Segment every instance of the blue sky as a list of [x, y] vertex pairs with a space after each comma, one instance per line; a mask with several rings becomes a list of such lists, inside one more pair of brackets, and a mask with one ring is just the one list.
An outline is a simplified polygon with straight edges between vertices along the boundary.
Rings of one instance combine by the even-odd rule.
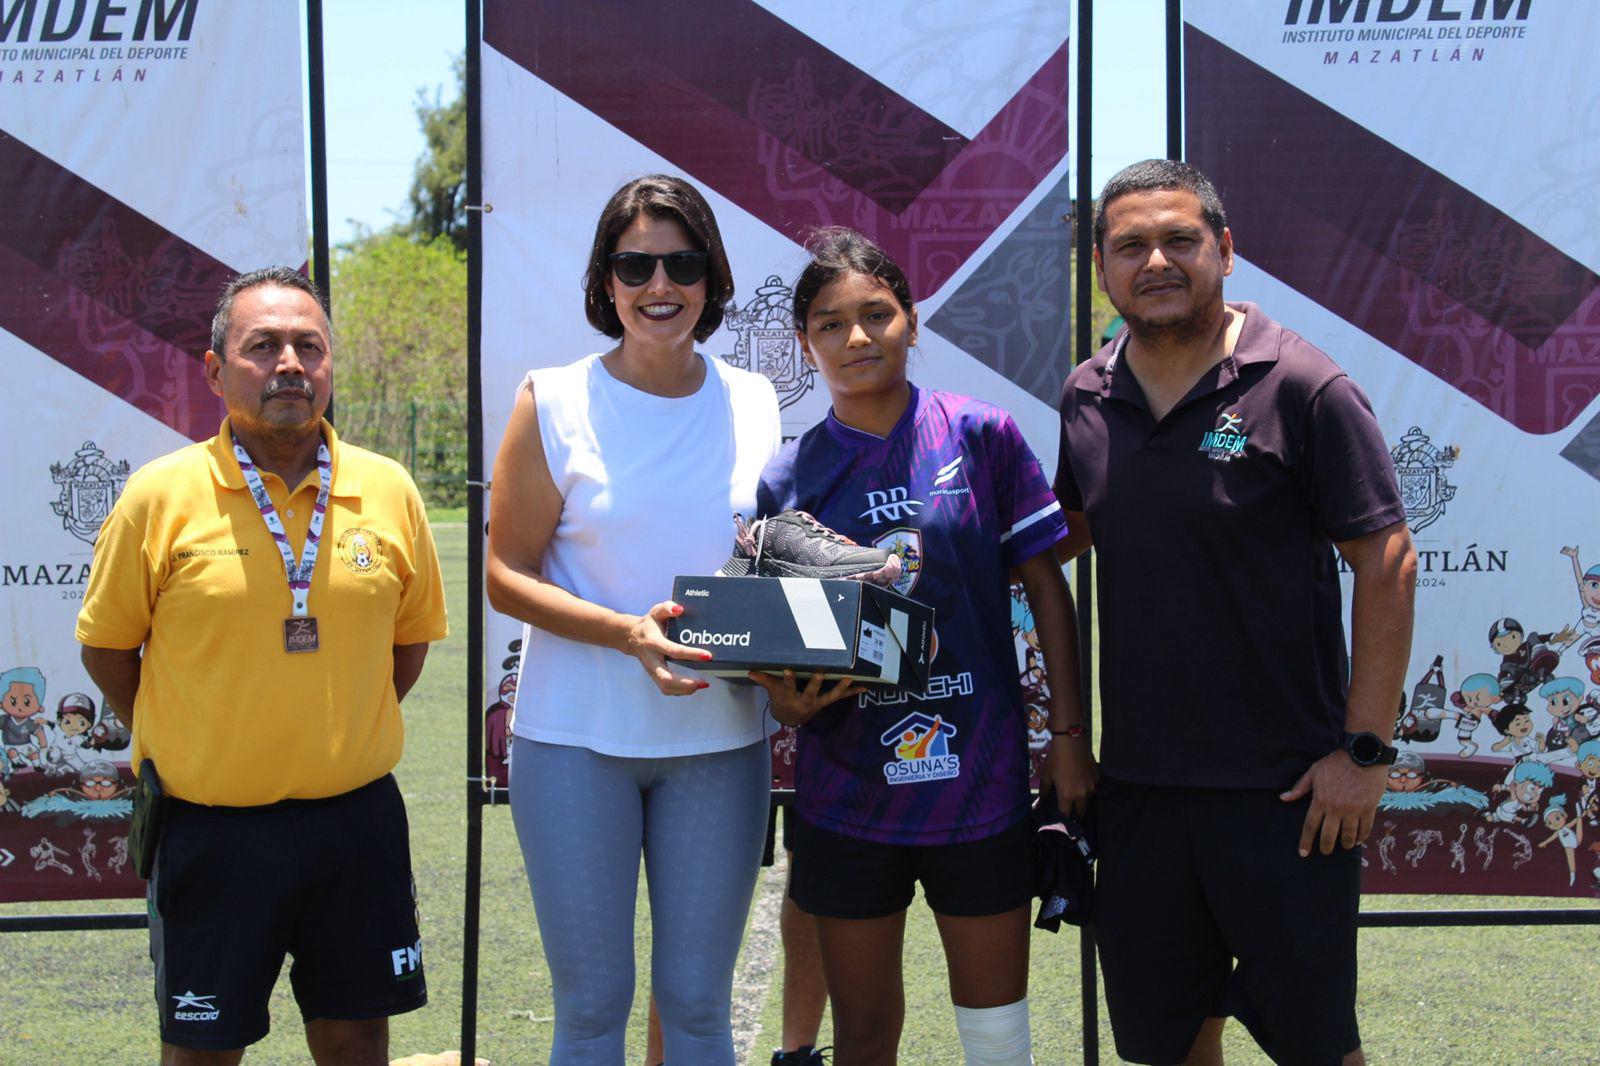
[[[456, 0], [387, 0], [380, 8], [369, 0], [324, 0], [330, 221], [334, 243], [351, 238], [358, 224], [377, 229], [395, 220], [405, 204], [414, 162], [424, 147], [414, 109], [417, 92], [453, 94], [451, 61], [464, 51], [464, 5]], [[1165, 128], [1163, 0], [1112, 0], [1096, 4], [1092, 181], [1097, 189], [1122, 164], [1163, 153]]]

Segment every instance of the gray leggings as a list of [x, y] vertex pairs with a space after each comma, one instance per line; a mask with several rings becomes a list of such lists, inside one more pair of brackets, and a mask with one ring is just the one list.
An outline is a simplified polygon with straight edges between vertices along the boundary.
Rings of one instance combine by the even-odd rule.
[[764, 843], [770, 783], [770, 751], [765, 741], [730, 751], [671, 758], [627, 758], [602, 755], [588, 749], [516, 738], [513, 743], [512, 808], [553, 988], [556, 1022], [550, 1063], [616, 1066], [625, 1060], [625, 1029], [634, 993], [634, 925], [639, 857], [644, 854], [652, 921], [651, 982], [660, 1015], [667, 1064], [734, 1064], [730, 1017], [733, 974]]

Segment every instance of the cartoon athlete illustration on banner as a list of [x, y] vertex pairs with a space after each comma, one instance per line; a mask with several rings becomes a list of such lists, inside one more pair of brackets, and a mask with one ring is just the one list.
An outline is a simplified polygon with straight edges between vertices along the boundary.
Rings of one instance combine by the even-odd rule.
[[1429, 774], [1424, 758], [1416, 752], [1401, 751], [1389, 769], [1385, 792], [1379, 799], [1379, 809], [1397, 812], [1476, 813], [1487, 809], [1489, 802], [1485, 793], [1454, 781], [1434, 777]]
[[95, 706], [93, 700], [85, 693], [71, 693], [61, 699], [56, 712], [55, 735], [44, 755], [44, 769], [47, 775], [57, 777], [80, 773], [94, 749], [90, 745], [90, 732], [95, 723]]
[[1552, 831], [1549, 837], [1539, 843], [1541, 848], [1558, 841], [1565, 853], [1568, 870], [1568, 886], [1576, 883], [1576, 853], [1583, 840], [1583, 820], [1570, 817], [1565, 807], [1567, 797], [1563, 793], [1551, 796], [1544, 813], [1543, 824]]
[[1503, 657], [1496, 677], [1508, 700], [1523, 701], [1529, 693], [1550, 678], [1559, 662], [1560, 650], [1576, 639], [1576, 631], [1569, 626], [1552, 633], [1528, 633], [1515, 618], [1502, 617], [1490, 625], [1489, 642], [1492, 649]]
[[1571, 628], [1579, 629], [1590, 635], [1600, 635], [1600, 564], [1591, 565], [1586, 571], [1582, 568], [1577, 545], [1561, 548], [1562, 554], [1570, 558], [1578, 589], [1580, 604], [1580, 616]]
[[0, 673], [0, 742], [8, 769], [42, 769], [43, 751], [49, 746], [47, 726], [42, 712], [46, 688], [45, 677], [37, 667], [28, 666], [13, 668]]
[[1503, 698], [1499, 682], [1493, 675], [1477, 673], [1464, 678], [1460, 690], [1450, 695], [1450, 703], [1455, 709], [1440, 708], [1436, 713], [1438, 718], [1453, 718], [1456, 723], [1456, 738], [1460, 746], [1459, 757], [1463, 759], [1471, 758], [1480, 749], [1473, 737], [1482, 720]]
[[79, 821], [108, 821], [130, 818], [132, 811], [132, 787], [123, 784], [115, 764], [106, 760], [97, 760], [88, 763], [79, 773], [77, 785], [57, 788], [24, 804], [20, 813], [26, 818], [54, 817], [57, 824], [64, 825]]

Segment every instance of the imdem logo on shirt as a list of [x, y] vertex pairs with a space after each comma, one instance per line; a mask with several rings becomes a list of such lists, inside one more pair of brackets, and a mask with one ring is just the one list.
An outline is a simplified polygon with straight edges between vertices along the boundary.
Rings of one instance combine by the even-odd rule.
[[1204, 434], [1198, 449], [1214, 461], [1228, 462], [1242, 457], [1249, 436], [1242, 430], [1243, 417], [1233, 412], [1226, 412], [1219, 416], [1216, 428]]
[[950, 751], [949, 741], [958, 730], [939, 716], [913, 712], [881, 735], [881, 743], [892, 749], [895, 758], [884, 765], [883, 770], [888, 785], [910, 784], [958, 777], [960, 770], [960, 760], [958, 755]]

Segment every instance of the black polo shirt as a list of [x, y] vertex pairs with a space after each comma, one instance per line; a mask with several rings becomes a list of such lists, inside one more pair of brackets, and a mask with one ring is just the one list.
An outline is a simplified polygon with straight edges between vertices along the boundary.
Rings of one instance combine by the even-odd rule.
[[1062, 442], [1054, 491], [1065, 509], [1085, 512], [1095, 545], [1103, 728], [1101, 759], [1105, 774], [1133, 782], [1208, 787], [1289, 787], [1313, 761], [1335, 749], [1343, 729], [1349, 672], [1334, 543], [1354, 539], [1404, 520], [1405, 513], [1383, 436], [1364, 393], [1325, 354], [1251, 304], [1230, 304], [1247, 315], [1234, 352], [1215, 367], [1158, 423], [1121, 355], [1126, 330], [1069, 376], [1062, 393]]

